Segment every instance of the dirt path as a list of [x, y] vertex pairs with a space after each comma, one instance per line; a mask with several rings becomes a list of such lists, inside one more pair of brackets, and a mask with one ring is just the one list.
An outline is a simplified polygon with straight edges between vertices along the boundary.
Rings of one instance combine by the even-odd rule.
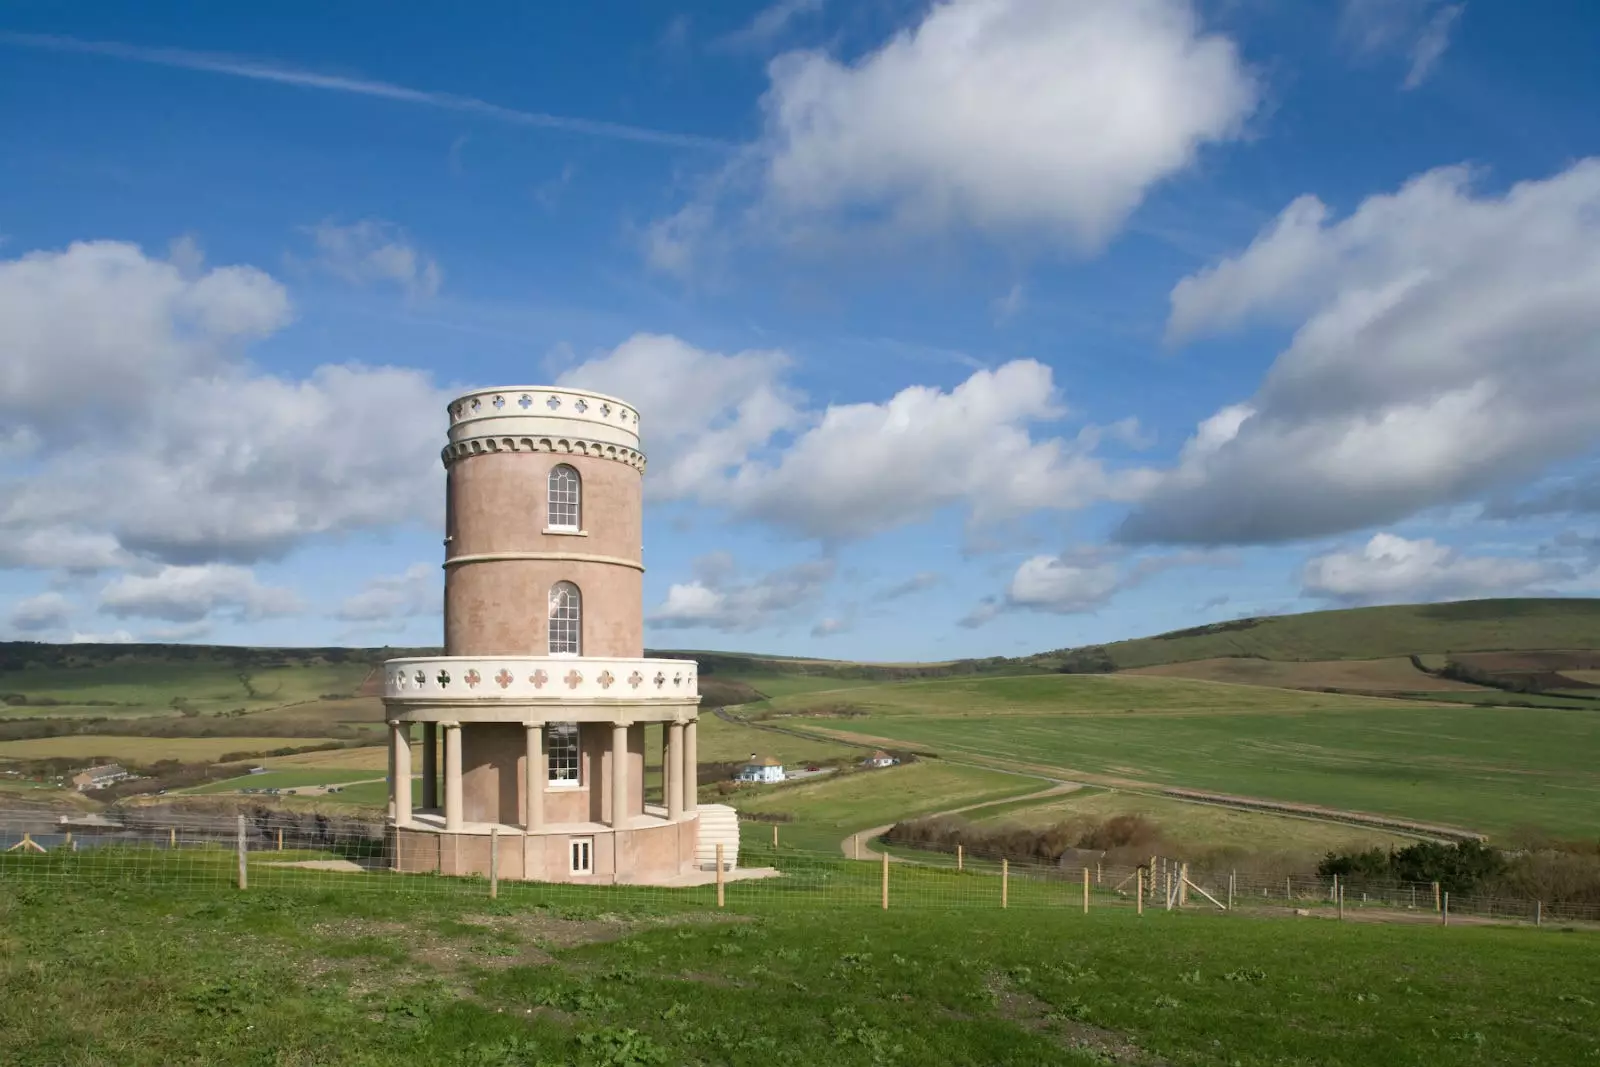
[[[919, 818], [932, 818], [960, 814], [998, 805], [1037, 800], [1073, 792], [1084, 787], [1081, 783], [1057, 781], [1052, 786], [1032, 794], [971, 804], [925, 815]], [[887, 832], [895, 824], [889, 824], [858, 831], [843, 839], [839, 845], [846, 858], [877, 859], [881, 854], [870, 848], [867, 843]], [[909, 862], [891, 854], [889, 858], [891, 862]]]

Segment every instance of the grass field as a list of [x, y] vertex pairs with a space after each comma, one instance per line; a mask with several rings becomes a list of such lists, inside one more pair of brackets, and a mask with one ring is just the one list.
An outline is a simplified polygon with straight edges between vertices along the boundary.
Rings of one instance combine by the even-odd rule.
[[802, 711], [811, 706], [844, 703], [860, 712], [890, 714], [924, 714], [985, 716], [1126, 712], [1175, 714], [1264, 711], [1285, 713], [1407, 707], [1412, 705], [1376, 698], [1135, 675], [1049, 675], [946, 678], [887, 684], [837, 693], [832, 691], [794, 696], [771, 702], [776, 710], [787, 712]]
[[1242, 849], [1260, 853], [1283, 853], [1320, 856], [1328, 852], [1371, 848], [1406, 847], [1417, 839], [1366, 828], [1309, 819], [1239, 810], [1117, 790], [1088, 789], [1031, 805], [1001, 806], [992, 812], [977, 811], [971, 818], [985, 825], [1005, 824], [1027, 827], [1046, 827], [1075, 818], [1107, 819], [1117, 815], [1136, 814], [1152, 820], [1159, 828], [1164, 842], [1202, 849]]
[[[336, 771], [355, 770], [384, 772], [387, 768], [388, 753], [386, 746], [363, 746], [350, 748], [301, 753], [286, 756], [265, 758], [259, 762], [275, 771], [284, 770], [315, 770], [330, 769]], [[420, 768], [420, 756], [416, 764]]]
[[[0, 1024], [6, 1063], [58, 1067], [160, 1067], [179, 1063], [237, 1067], [422, 1063], [461, 1067], [808, 1064], [979, 1067], [1081, 1067], [1109, 1062], [1231, 1067], [1591, 1063], [1600, 1056], [1600, 1001], [1593, 974], [1594, 935], [1515, 929], [1403, 926], [1110, 911], [1056, 916], [1035, 910], [878, 910], [870, 894], [855, 906], [822, 911], [802, 893], [766, 896], [782, 905], [741, 904], [744, 886], [731, 887], [729, 913], [706, 911], [705, 898], [603, 886], [583, 896], [530, 886], [501, 898], [376, 888], [387, 875], [353, 875], [371, 887], [229, 891], [183, 896], [107, 874], [99, 884], [58, 877], [0, 892]], [[929, 891], [962, 875], [923, 871]]]
[[1600, 718], [1593, 711], [1446, 707], [1418, 704], [1314, 713], [1100, 714], [1022, 714], [1012, 705], [1003, 714], [879, 714], [829, 728], [932, 750], [943, 756], [977, 755], [1012, 766], [1119, 783], [1156, 783], [1406, 817], [1496, 833], [1527, 826], [1568, 835], [1593, 836], [1600, 827]]
[[[1276, 660], [1375, 659], [1413, 654], [1479, 651], [1600, 648], [1600, 599], [1554, 598], [1546, 599], [1504, 599], [1348, 609], [1219, 623], [1152, 637], [1114, 642], [1097, 648], [1119, 669], [1229, 656], [1245, 656]], [[1062, 658], [1059, 652], [1031, 658], [1045, 666]]]
[[1138, 676], [1171, 677], [1249, 685], [1299, 689], [1329, 688], [1376, 692], [1463, 692], [1504, 696], [1501, 691], [1435, 676], [1417, 669], [1406, 656], [1372, 660], [1282, 661], [1236, 657], [1200, 660], [1133, 669], [1129, 673]]
[[[1043, 789], [1050, 784], [1037, 779], [958, 765], [923, 761], [879, 770], [850, 773], [791, 784], [745, 789], [724, 800], [743, 814], [788, 814], [794, 819], [780, 827], [782, 841], [792, 847], [825, 852], [836, 850], [842, 840], [854, 831], [972, 803], [1001, 799]], [[760, 828], [746, 831], [760, 837]]]
[[308, 747], [328, 743], [327, 737], [255, 737], [241, 736], [208, 738], [198, 737], [170, 738], [135, 737], [101, 735], [71, 735], [59, 737], [0, 742], [0, 760], [29, 760], [63, 758], [83, 760], [104, 759], [139, 764], [147, 764], [169, 759], [191, 762], [214, 761], [229, 753], [261, 753], [289, 747]]
[[[219, 663], [180, 664], [131, 661], [114, 661], [89, 667], [65, 668], [25, 668], [0, 674], [0, 691], [72, 704], [103, 701], [111, 705], [100, 709], [101, 714], [128, 714], [175, 713], [174, 698], [203, 713], [240, 708], [255, 710], [314, 700], [325, 694], [355, 692], [371, 669], [364, 664], [320, 665], [241, 671]], [[47, 716], [57, 713], [50, 705], [10, 707], [10, 717], [21, 711]]]

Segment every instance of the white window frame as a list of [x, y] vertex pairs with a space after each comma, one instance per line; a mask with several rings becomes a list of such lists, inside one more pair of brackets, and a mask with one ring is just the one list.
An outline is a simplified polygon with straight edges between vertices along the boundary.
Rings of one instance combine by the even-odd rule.
[[[581, 788], [582, 761], [581, 756], [581, 728], [577, 722], [548, 723], [545, 728], [546, 768], [546, 789], [551, 790], [564, 790]], [[557, 735], [562, 737], [558, 761]], [[570, 747], [565, 739], [570, 736]]]
[[[551, 586], [549, 593], [549, 614], [547, 624], [547, 654], [553, 657], [580, 657], [582, 653], [582, 591], [576, 584], [569, 581], [560, 581]], [[570, 593], [571, 605], [558, 603], [558, 597]], [[559, 622], [563, 631], [559, 643], [557, 627]], [[562, 618], [557, 617], [557, 612], [563, 612]], [[570, 617], [566, 614], [570, 609]], [[571, 640], [569, 648], [568, 636]]]
[[[547, 477], [547, 519], [544, 532], [556, 533], [577, 534], [582, 532], [582, 478], [578, 471], [570, 465], [562, 463], [552, 468]], [[558, 521], [558, 507], [561, 520], [566, 520], [570, 516], [571, 521]]]
[[569, 839], [569, 873], [575, 875], [592, 875], [594, 871], [594, 837], [574, 837]]

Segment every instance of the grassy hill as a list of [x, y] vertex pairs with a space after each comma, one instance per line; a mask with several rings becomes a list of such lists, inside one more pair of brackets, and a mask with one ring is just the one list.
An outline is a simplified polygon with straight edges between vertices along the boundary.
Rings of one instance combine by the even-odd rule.
[[1420, 654], [1600, 648], [1600, 599], [1590, 598], [1480, 599], [1452, 603], [1344, 609], [1220, 622], [1148, 637], [1043, 653], [1024, 661], [1042, 669], [1118, 670], [1225, 657], [1253, 657], [1269, 660], [1299, 661], [1390, 658]]

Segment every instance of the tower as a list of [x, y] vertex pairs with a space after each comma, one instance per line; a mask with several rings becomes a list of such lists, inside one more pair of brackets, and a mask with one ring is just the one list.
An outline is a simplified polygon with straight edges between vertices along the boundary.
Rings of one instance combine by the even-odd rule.
[[[628, 402], [600, 394], [555, 387], [511, 387], [470, 392], [449, 404], [445, 557], [444, 656], [387, 661], [384, 702], [391, 732], [391, 820], [397, 869], [452, 874], [487, 873], [494, 847], [500, 877], [552, 881], [667, 882], [688, 874], [695, 862], [701, 819], [696, 800], [698, 695], [694, 662], [644, 658], [642, 631], [642, 476], [638, 413]], [[647, 732], [662, 734], [659, 803], [646, 796]], [[410, 789], [412, 728], [420, 728], [422, 750], [421, 803], [414, 808]]]

